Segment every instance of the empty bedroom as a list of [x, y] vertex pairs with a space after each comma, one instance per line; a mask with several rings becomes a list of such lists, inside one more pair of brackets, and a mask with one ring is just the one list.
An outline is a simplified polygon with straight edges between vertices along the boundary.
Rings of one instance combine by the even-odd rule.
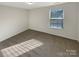
[[79, 57], [79, 2], [0, 2], [0, 57]]

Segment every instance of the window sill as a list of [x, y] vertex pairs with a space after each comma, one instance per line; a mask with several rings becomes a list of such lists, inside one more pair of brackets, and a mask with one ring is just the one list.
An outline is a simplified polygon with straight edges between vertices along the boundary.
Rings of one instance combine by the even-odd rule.
[[64, 28], [58, 27], [48, 27], [51, 29], [55, 29], [62, 30]]

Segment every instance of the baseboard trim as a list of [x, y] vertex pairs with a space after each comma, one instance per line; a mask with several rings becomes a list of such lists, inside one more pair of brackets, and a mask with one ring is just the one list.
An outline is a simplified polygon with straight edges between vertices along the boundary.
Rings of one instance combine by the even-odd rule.
[[0, 40], [0, 42], [2, 42], [8, 39], [21, 33], [28, 30], [28, 29], [25, 30], [20, 32], [14, 35], [12, 35], [12, 36], [2, 40]]
[[44, 33], [56, 36], [63, 38], [72, 40], [77, 41], [77, 40], [65, 37], [53, 34], [41, 31], [33, 29], [29, 29], [32, 30]]
[[79, 42], [79, 40], [76, 41]]

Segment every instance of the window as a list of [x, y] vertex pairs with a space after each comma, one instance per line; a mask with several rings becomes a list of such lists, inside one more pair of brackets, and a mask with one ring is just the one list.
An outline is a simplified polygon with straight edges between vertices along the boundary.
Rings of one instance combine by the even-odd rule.
[[63, 9], [51, 9], [50, 12], [50, 28], [62, 29], [63, 28], [63, 24], [64, 14]]

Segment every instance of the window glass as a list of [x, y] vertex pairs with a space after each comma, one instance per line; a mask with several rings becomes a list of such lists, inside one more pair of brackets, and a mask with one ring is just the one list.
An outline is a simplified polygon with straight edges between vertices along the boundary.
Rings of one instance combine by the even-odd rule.
[[50, 28], [54, 28], [61, 29], [63, 28], [63, 22], [64, 16], [63, 9], [51, 9], [50, 14]]

